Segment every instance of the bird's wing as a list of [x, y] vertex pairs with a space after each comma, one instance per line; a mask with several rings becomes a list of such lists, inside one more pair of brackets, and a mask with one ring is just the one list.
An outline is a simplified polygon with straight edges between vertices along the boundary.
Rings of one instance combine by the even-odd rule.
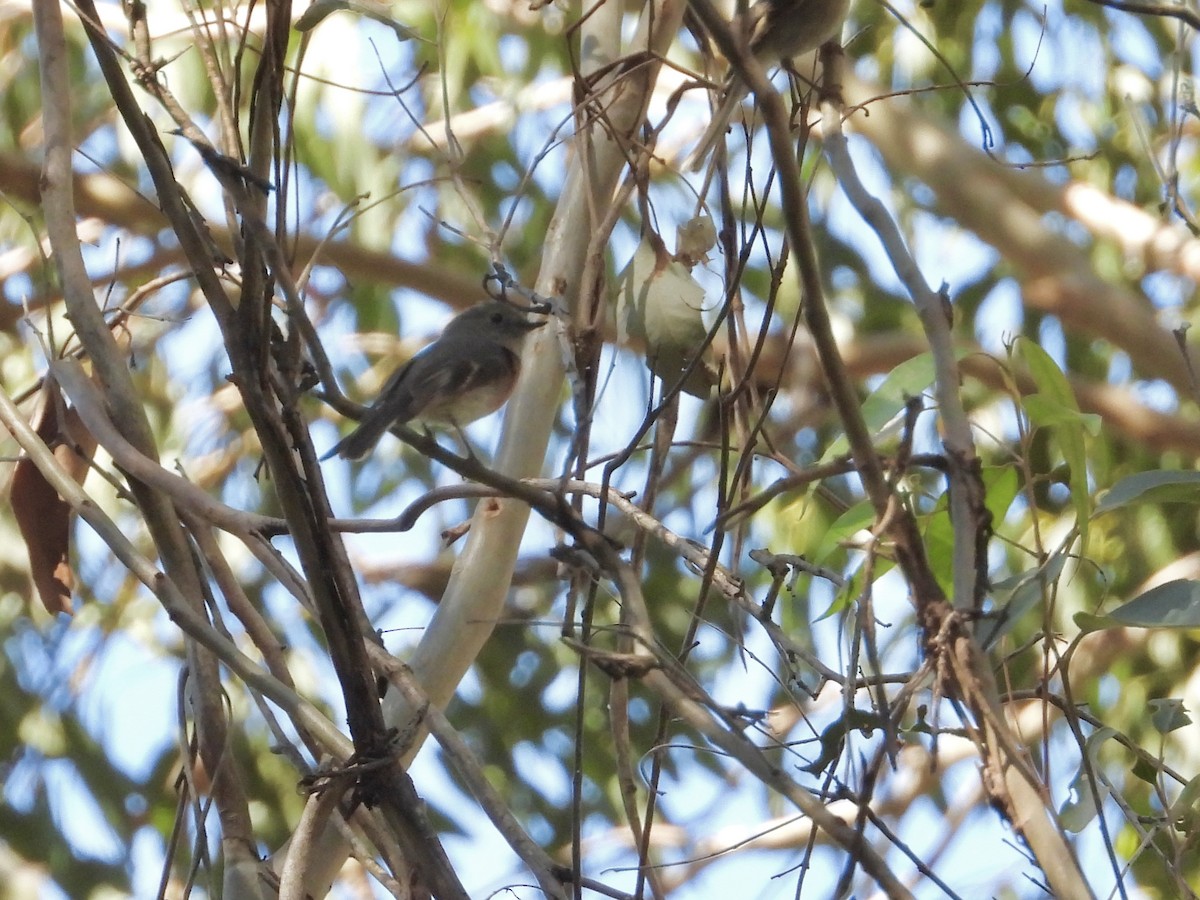
[[336, 455], [356, 460], [364, 456], [393, 424], [403, 424], [415, 419], [433, 423], [464, 425], [497, 409], [507, 397], [519, 369], [519, 356], [499, 343], [471, 340], [447, 340], [443, 338], [393, 373], [354, 431], [334, 447], [325, 457]]
[[[443, 342], [438, 352], [415, 358], [403, 382], [396, 389], [404, 391], [406, 418], [446, 423], [457, 418], [456, 424], [463, 425], [497, 408], [506, 396], [519, 368], [519, 358], [516, 353], [496, 342], [461, 341]], [[455, 412], [451, 409], [466, 395], [472, 395], [477, 391], [483, 391], [475, 410], [468, 407]]]

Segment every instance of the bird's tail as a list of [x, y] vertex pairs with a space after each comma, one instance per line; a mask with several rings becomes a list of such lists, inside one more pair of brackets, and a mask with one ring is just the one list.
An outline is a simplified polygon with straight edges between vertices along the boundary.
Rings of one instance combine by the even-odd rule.
[[374, 416], [369, 412], [352, 432], [321, 457], [322, 461], [336, 455], [344, 459], [355, 460], [361, 459], [372, 449], [389, 427], [391, 420], [388, 416]]

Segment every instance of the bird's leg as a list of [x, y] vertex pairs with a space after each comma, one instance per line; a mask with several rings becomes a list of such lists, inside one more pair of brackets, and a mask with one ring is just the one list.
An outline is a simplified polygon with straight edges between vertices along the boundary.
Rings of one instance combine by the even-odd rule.
[[481, 463], [481, 462], [473, 450], [472, 446], [463, 428], [452, 418], [449, 423], [457, 435], [462, 444], [465, 451], [465, 459], [472, 462]]

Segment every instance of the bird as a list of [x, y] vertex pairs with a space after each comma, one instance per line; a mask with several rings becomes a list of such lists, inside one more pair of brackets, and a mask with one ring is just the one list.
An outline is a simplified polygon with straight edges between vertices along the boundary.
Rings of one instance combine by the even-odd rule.
[[448, 425], [459, 428], [499, 409], [510, 396], [520, 371], [520, 347], [526, 334], [546, 323], [528, 319], [524, 310], [494, 299], [472, 307], [451, 319], [440, 337], [392, 374], [355, 429], [323, 456], [322, 460], [335, 456], [357, 460], [365, 456], [392, 425], [415, 421], [425, 425]]
[[[760, 0], [747, 10], [741, 22], [735, 24], [735, 31], [748, 35], [749, 49], [756, 60], [763, 66], [769, 66], [816, 49], [839, 34], [851, 0]], [[735, 111], [748, 92], [748, 86], [735, 71], [727, 77], [722, 101], [714, 112], [712, 120], [685, 165], [692, 171], [698, 171], [724, 134]]]

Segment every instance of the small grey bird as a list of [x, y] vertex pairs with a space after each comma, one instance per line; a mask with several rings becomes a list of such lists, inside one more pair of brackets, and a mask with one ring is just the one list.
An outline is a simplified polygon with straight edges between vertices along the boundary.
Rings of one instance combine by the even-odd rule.
[[323, 457], [362, 458], [391, 426], [412, 421], [461, 427], [499, 409], [511, 394], [520, 371], [520, 348], [526, 333], [545, 324], [546, 320], [530, 321], [521, 310], [501, 301], [489, 301], [466, 310], [449, 321], [441, 336], [393, 374], [354, 430]]
[[[839, 34], [851, 0], [760, 0], [747, 10], [743, 21], [734, 23], [735, 33], [749, 34], [749, 48], [758, 62], [766, 67], [816, 49]], [[712, 121], [685, 165], [692, 171], [698, 171], [725, 133], [734, 113], [748, 92], [748, 87], [736, 73], [731, 73], [726, 83], [723, 100], [714, 112]]]

